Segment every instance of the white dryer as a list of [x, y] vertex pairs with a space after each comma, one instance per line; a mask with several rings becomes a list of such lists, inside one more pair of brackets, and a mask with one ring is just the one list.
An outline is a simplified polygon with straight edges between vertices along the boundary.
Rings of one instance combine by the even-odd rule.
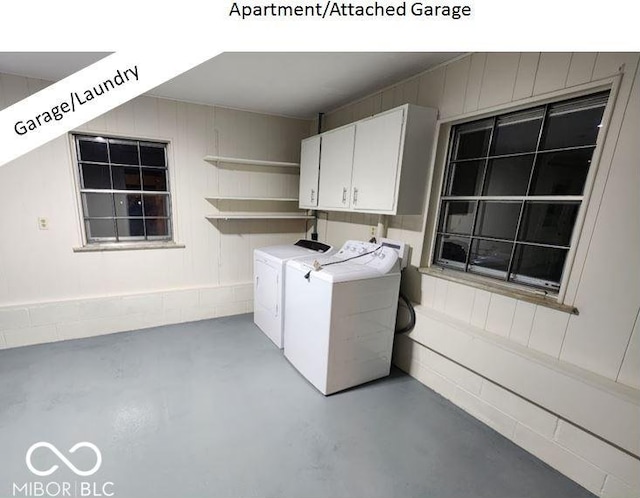
[[254, 250], [254, 322], [279, 348], [283, 348], [283, 326], [285, 285], [284, 276], [286, 262], [293, 259], [307, 257], [314, 255], [329, 254], [333, 252], [333, 247], [317, 241], [302, 239], [293, 244], [264, 247]]
[[285, 306], [287, 310], [284, 322], [285, 356], [301, 374], [325, 395], [389, 375], [400, 284], [400, 269], [398, 253], [387, 240], [380, 244], [348, 240], [338, 252], [331, 256], [313, 257], [289, 261], [287, 265]]

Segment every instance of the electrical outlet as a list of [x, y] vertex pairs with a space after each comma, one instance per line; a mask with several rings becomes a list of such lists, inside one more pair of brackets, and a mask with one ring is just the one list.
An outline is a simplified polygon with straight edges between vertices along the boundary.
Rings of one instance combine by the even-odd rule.
[[376, 228], [375, 226], [371, 226], [370, 229], [370, 235], [371, 237], [375, 237], [376, 233]]
[[48, 218], [40, 217], [38, 219], [38, 228], [41, 230], [47, 230], [49, 229], [49, 225]]

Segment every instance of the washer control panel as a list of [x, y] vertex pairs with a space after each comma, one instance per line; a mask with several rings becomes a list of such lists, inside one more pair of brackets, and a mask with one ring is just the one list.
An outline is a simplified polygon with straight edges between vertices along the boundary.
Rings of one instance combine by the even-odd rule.
[[351, 263], [365, 265], [375, 268], [381, 273], [388, 273], [394, 266], [398, 258], [398, 252], [393, 248], [379, 244], [360, 241], [355, 241], [351, 240], [346, 242], [337, 254], [334, 256], [336, 259], [347, 260]]

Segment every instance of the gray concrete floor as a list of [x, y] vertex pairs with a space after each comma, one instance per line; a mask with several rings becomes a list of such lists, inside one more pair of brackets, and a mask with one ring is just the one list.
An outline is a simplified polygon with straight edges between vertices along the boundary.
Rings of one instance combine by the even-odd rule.
[[[12, 496], [12, 482], [20, 485], [29, 481], [85, 481], [98, 483], [113, 482], [114, 496], [123, 497], [450, 497], [584, 497], [592, 495], [410, 377], [395, 370], [390, 377], [326, 398], [316, 391], [253, 324], [251, 315], [231, 317], [0, 352], [0, 496]], [[103, 465], [92, 477], [78, 477], [45, 447], [34, 452], [32, 462], [42, 471], [57, 463], [61, 468], [49, 477], [37, 478], [26, 469], [25, 452], [38, 440], [53, 443], [79, 469], [90, 469], [96, 459], [86, 447], [70, 455], [67, 450], [80, 441], [94, 442], [102, 451]]]

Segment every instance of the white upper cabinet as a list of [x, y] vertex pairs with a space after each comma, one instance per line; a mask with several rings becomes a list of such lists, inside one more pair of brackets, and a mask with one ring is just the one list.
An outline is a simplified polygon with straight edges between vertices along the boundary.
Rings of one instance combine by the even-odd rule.
[[[427, 175], [430, 166], [437, 110], [407, 104], [399, 107], [322, 134], [315, 137], [320, 139], [320, 168], [317, 205], [312, 206], [319, 209], [339, 211], [352, 211], [396, 215], [421, 214], [425, 203]], [[306, 174], [301, 169], [300, 207], [312, 207], [306, 200], [308, 186], [303, 186], [302, 176]], [[305, 154], [305, 140], [301, 154]], [[306, 168], [303, 158], [301, 168]]]
[[399, 164], [404, 109], [397, 109], [392, 112], [386, 113], [361, 122], [356, 125], [356, 135], [352, 175], [352, 204], [354, 208], [359, 210], [392, 211], [394, 207], [396, 190], [396, 182]]
[[321, 140], [320, 136], [315, 136], [302, 141], [301, 148], [300, 175], [299, 200], [299, 207], [311, 209], [315, 208], [318, 204], [318, 190], [320, 159], [320, 146]]
[[355, 125], [350, 125], [321, 135], [320, 174], [318, 208], [331, 210], [336, 209], [348, 209], [351, 205], [351, 182], [355, 133]]

